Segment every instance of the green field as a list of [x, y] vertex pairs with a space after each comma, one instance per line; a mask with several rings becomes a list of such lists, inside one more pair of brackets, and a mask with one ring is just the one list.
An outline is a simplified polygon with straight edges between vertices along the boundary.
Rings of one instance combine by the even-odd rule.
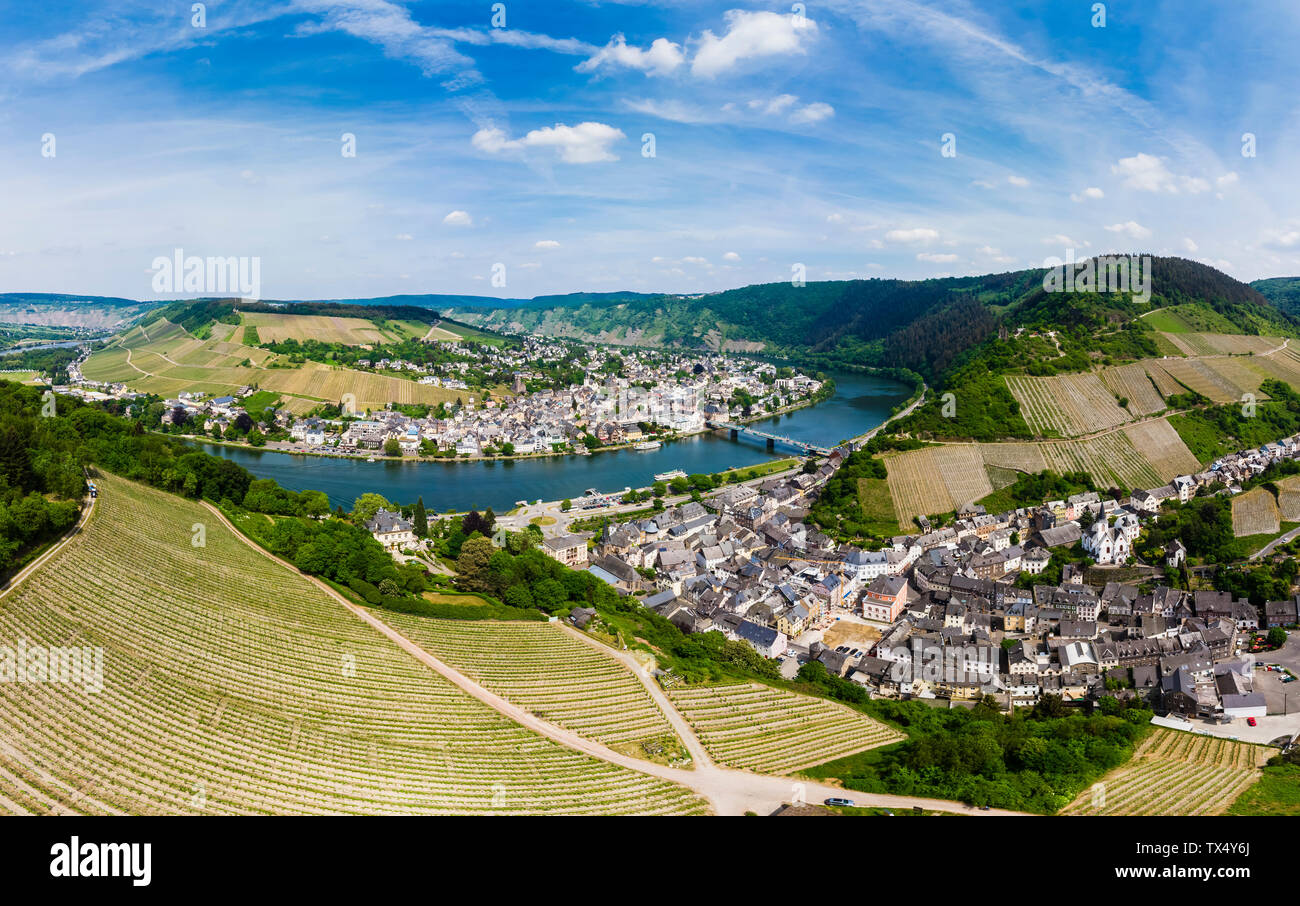
[[883, 535], [897, 534], [901, 531], [887, 479], [860, 478], [858, 488], [858, 495], [864, 522], [870, 532]]
[[1300, 816], [1300, 764], [1292, 763], [1264, 766], [1261, 778], [1244, 792], [1227, 811], [1227, 815], [1248, 816]]
[[0, 812], [55, 814], [243, 814], [256, 813], [377, 814], [702, 813], [708, 805], [685, 788], [576, 753], [526, 730], [472, 698], [426, 667], [302, 577], [252, 549], [199, 504], [109, 476], [100, 476], [101, 493], [91, 523], [27, 582], [5, 596], [0, 607], [0, 637], [46, 646], [102, 647], [103, 685], [98, 692], [70, 683], [3, 683], [0, 692]]

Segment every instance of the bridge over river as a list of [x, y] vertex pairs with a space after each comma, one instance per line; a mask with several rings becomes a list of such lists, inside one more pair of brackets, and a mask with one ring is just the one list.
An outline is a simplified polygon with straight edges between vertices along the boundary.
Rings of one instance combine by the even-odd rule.
[[813, 453], [824, 456], [829, 455], [831, 449], [795, 439], [785, 436], [762, 431], [750, 426], [723, 421], [712, 421], [708, 423], [711, 428], [728, 430], [732, 439], [737, 439], [741, 434], [764, 440], [768, 449], [775, 449], [776, 445], [780, 444], [796, 449], [805, 454]]

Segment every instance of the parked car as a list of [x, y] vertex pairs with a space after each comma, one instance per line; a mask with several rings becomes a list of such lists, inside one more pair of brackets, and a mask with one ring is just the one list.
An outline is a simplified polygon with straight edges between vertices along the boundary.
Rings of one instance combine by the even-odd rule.
[[1249, 726], [1253, 727], [1257, 726], [1256, 718], [1252, 717], [1248, 717], [1247, 722]]
[[831, 797], [824, 800], [824, 804], [827, 806], [836, 807], [855, 807], [855, 800], [839, 797]]

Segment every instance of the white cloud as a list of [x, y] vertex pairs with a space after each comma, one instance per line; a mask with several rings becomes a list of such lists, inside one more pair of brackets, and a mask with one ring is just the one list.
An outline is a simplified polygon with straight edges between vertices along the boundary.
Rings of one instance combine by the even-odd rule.
[[1264, 233], [1264, 244], [1274, 248], [1289, 249], [1300, 246], [1300, 231], [1294, 230], [1271, 230]]
[[399, 241], [413, 241], [413, 235], [407, 233], [403, 233], [395, 235], [395, 239]]
[[764, 113], [770, 115], [779, 113], [794, 105], [798, 100], [798, 96], [786, 93], [767, 100], [759, 99], [750, 100], [746, 105], [752, 110], [760, 110]]
[[1124, 235], [1134, 239], [1144, 239], [1150, 237], [1152, 234], [1151, 230], [1134, 221], [1131, 220], [1126, 222], [1109, 225], [1104, 227], [1107, 231]]
[[790, 118], [791, 122], [799, 124], [811, 124], [833, 116], [835, 112], [831, 105], [821, 102], [815, 102], [793, 112]]
[[1030, 181], [1026, 178], [1018, 175], [1012, 174], [1007, 177], [1007, 181], [1012, 185], [1019, 187], [1025, 187], [1029, 185]]
[[1064, 234], [1057, 234], [1043, 238], [1042, 243], [1046, 245], [1058, 246], [1066, 248], [1091, 247], [1091, 243], [1086, 241], [1080, 242]]
[[958, 255], [947, 253], [918, 253], [916, 256], [917, 260], [935, 263], [950, 263], [958, 260]]
[[1235, 184], [1239, 181], [1238, 174], [1235, 172], [1229, 172], [1216, 179], [1216, 183], [1220, 189]]
[[1075, 202], [1081, 202], [1085, 200], [1098, 200], [1104, 198], [1104, 193], [1102, 189], [1097, 187], [1087, 187], [1082, 192], [1070, 194], [1071, 200]]
[[1183, 245], [1185, 250], [1192, 253], [1196, 252], [1199, 248], [1196, 242], [1190, 238], [1183, 238]]
[[462, 210], [455, 210], [447, 214], [443, 219], [443, 223], [448, 225], [459, 226], [469, 226], [473, 223], [471, 215], [467, 212]]
[[1140, 153], [1132, 157], [1120, 159], [1118, 163], [1111, 168], [1112, 172], [1122, 178], [1124, 186], [1133, 190], [1174, 194], [1184, 192], [1196, 194], [1209, 190], [1209, 184], [1207, 180], [1197, 177], [1177, 177], [1167, 167], [1161, 157]]
[[742, 259], [738, 253], [729, 251], [723, 255], [723, 259], [730, 262], [738, 262]]
[[560, 243], [555, 240], [541, 240], [535, 243], [535, 248], [540, 249], [554, 249], [560, 247]]
[[732, 68], [742, 60], [764, 56], [805, 53], [804, 43], [817, 31], [817, 25], [811, 18], [796, 19], [794, 15], [762, 11], [728, 10], [725, 15], [729, 30], [719, 39], [711, 30], [705, 30], [699, 39], [691, 64], [692, 74], [711, 78]]
[[657, 38], [647, 50], [627, 44], [624, 34], [616, 34], [607, 45], [576, 67], [578, 72], [592, 72], [602, 66], [623, 67], [638, 70], [649, 75], [669, 75], [686, 61], [681, 46], [664, 38]]
[[682, 259], [683, 262], [698, 265], [707, 265], [708, 262], [706, 258], [695, 256], [687, 256]]
[[913, 229], [902, 229], [890, 230], [885, 234], [885, 238], [892, 242], [912, 243], [933, 241], [939, 237], [938, 231], [930, 228], [915, 228]]
[[477, 150], [490, 154], [520, 151], [531, 148], [547, 148], [555, 150], [562, 162], [580, 164], [618, 160], [610, 149], [610, 145], [627, 137], [621, 130], [605, 124], [587, 121], [572, 127], [563, 124], [530, 131], [520, 139], [510, 139], [500, 127], [491, 126], [480, 129], [472, 136], [472, 144]]

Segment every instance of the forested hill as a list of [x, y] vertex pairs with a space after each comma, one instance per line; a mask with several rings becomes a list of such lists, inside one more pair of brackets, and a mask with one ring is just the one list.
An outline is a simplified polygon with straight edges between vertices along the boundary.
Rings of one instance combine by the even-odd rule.
[[637, 298], [558, 297], [506, 308], [477, 306], [455, 310], [456, 317], [475, 325], [511, 331], [570, 336], [590, 341], [747, 351], [805, 359], [828, 365], [850, 364], [909, 369], [931, 379], [948, 371], [960, 357], [1000, 332], [1021, 327], [1066, 331], [1077, 337], [1110, 333], [1154, 308], [1191, 305], [1205, 311], [1221, 329], [1250, 334], [1296, 333], [1300, 325], [1256, 290], [1211, 267], [1185, 259], [1152, 257], [1151, 299], [1145, 302], [1124, 293], [1045, 292], [1042, 268], [997, 274], [912, 281], [888, 279], [764, 284], [697, 296], [665, 295]]
[[1250, 286], [1271, 302], [1275, 307], [1292, 316], [1300, 317], [1300, 277], [1281, 277], [1253, 281]]

